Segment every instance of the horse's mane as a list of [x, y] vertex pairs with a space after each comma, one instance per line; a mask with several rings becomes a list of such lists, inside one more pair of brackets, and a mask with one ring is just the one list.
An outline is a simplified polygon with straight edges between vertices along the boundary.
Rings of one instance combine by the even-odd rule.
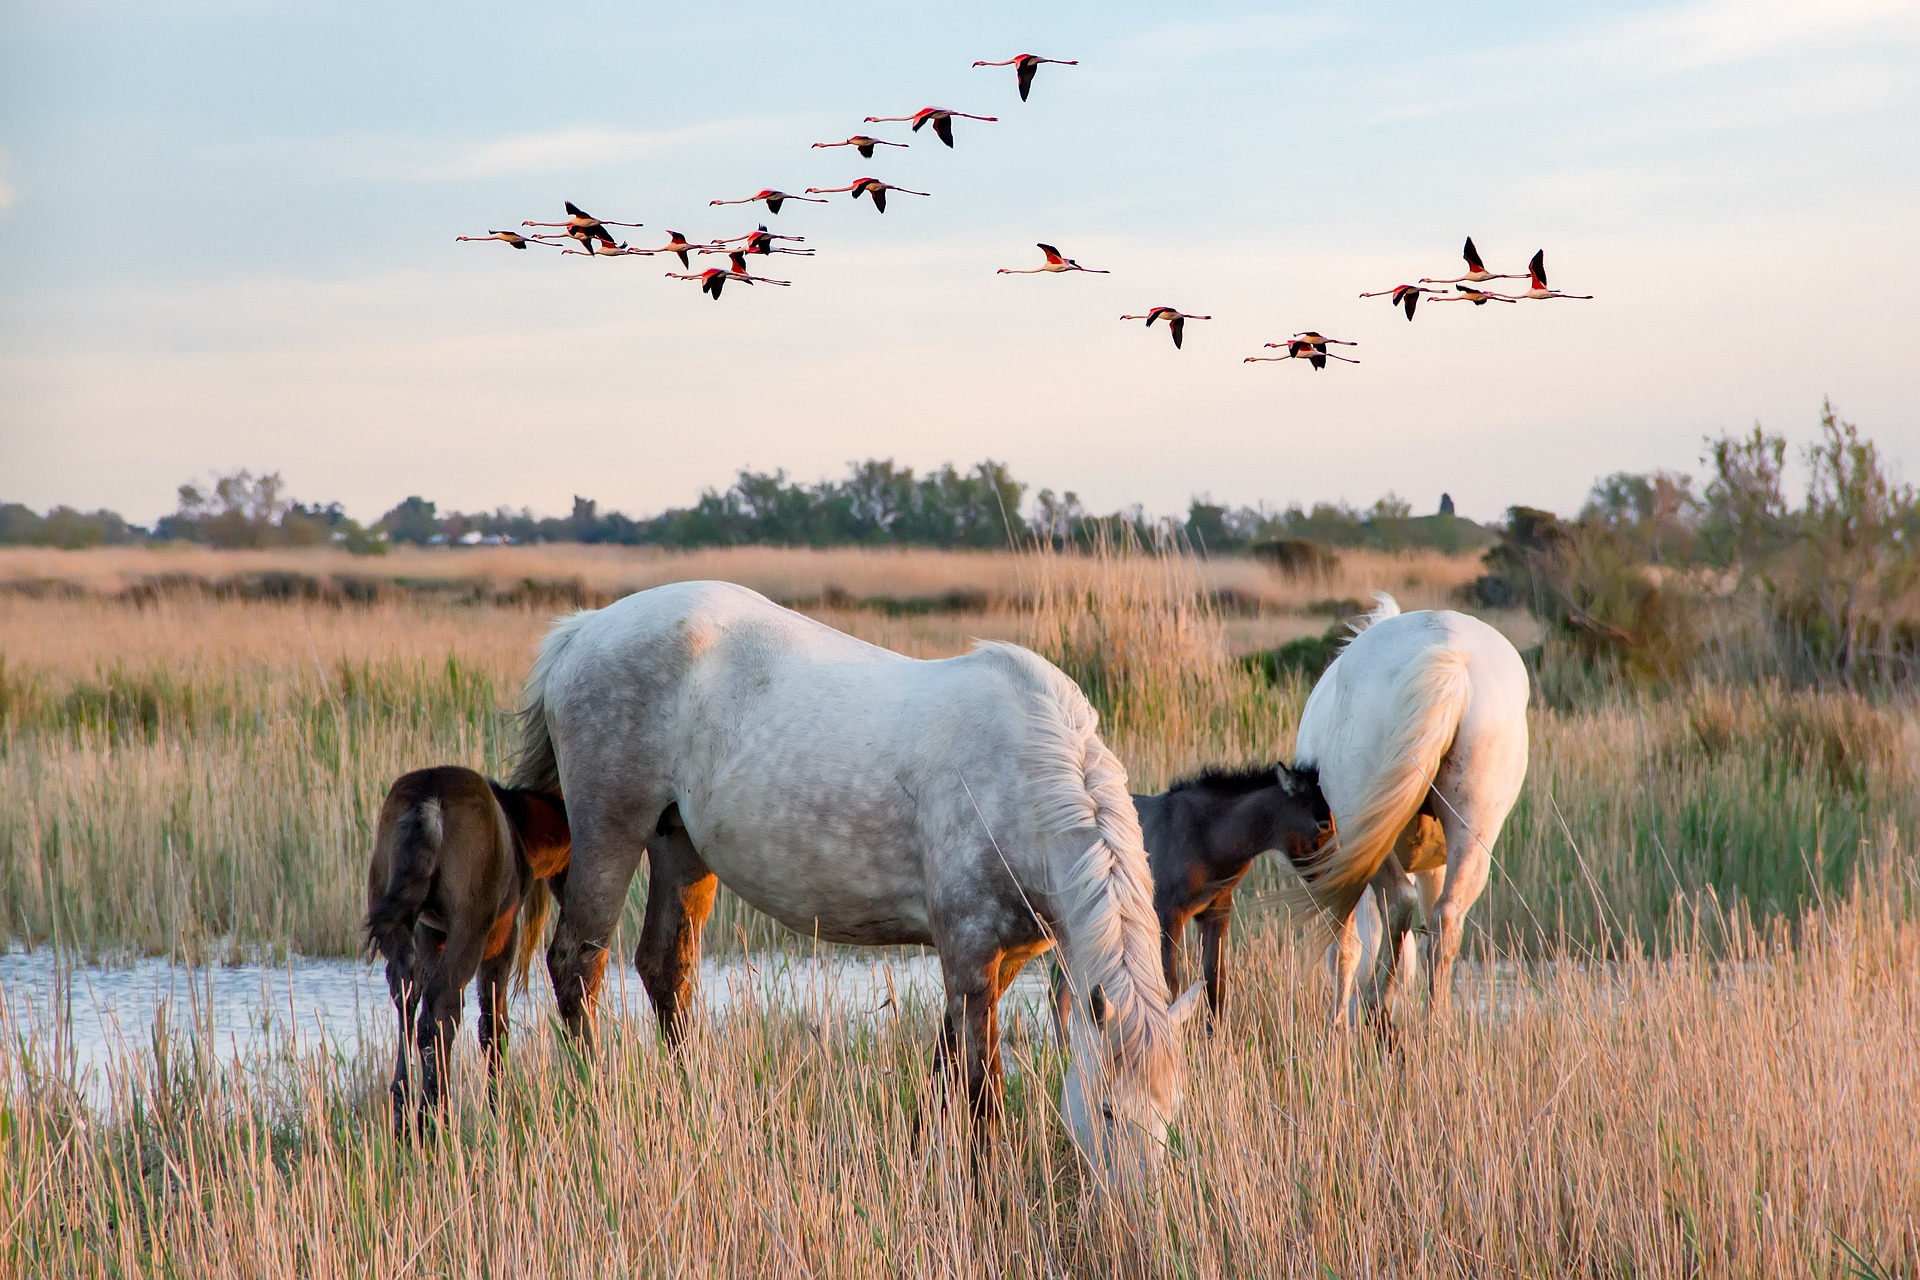
[[1165, 1104], [1179, 1092], [1182, 1066], [1159, 954], [1159, 927], [1143, 837], [1122, 764], [1097, 735], [1097, 714], [1080, 689], [1062, 672], [1028, 650], [1001, 642], [982, 642], [975, 646], [1040, 696], [1030, 717], [1026, 773], [1033, 787], [1040, 835], [1058, 835], [1092, 828], [1096, 836], [1067, 872], [1066, 881], [1050, 886], [1070, 948], [1071, 974], [1076, 999], [1084, 1002], [1097, 984], [1111, 1009], [1107, 1020], [1123, 1075]]
[[1217, 766], [1208, 766], [1196, 773], [1176, 780], [1168, 786], [1167, 793], [1197, 790], [1226, 795], [1242, 795], [1261, 791], [1278, 784], [1280, 770], [1287, 767], [1284, 761], [1235, 769]]
[[[1319, 769], [1313, 764], [1295, 766], [1281, 760], [1271, 763], [1236, 769], [1212, 766], [1173, 782], [1167, 789], [1167, 794], [1188, 791], [1202, 791], [1221, 796], [1238, 796], [1254, 794], [1278, 786], [1285, 786], [1284, 778], [1289, 774], [1293, 782], [1318, 789], [1319, 783]], [[1289, 786], [1290, 793], [1298, 794]]]

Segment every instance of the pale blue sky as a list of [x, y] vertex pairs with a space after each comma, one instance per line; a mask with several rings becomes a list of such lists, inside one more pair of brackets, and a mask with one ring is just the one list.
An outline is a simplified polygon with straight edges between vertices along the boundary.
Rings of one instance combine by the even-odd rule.
[[[143, 520], [169, 510], [177, 483], [213, 468], [281, 469], [295, 493], [372, 516], [411, 491], [466, 509], [520, 503], [560, 512], [576, 491], [636, 513], [685, 502], [745, 464], [814, 478], [871, 455], [920, 466], [998, 456], [1032, 484], [1077, 488], [1091, 506], [1176, 511], [1196, 492], [1235, 502], [1373, 498], [1393, 488], [1428, 510], [1444, 488], [1480, 517], [1520, 501], [1571, 509], [1603, 471], [1695, 464], [1701, 434], [1762, 423], [1804, 440], [1827, 394], [1907, 468], [1919, 471], [1920, 2], [1724, 0], [1610, 6], [1355, 4], [1221, 5], [1181, 18], [1156, 5], [708, 7], [0, 0], [0, 499], [112, 506]], [[557, 215], [563, 198], [610, 217], [704, 237], [748, 230], [756, 211], [707, 208], [709, 198], [844, 183], [867, 172], [935, 194], [890, 205], [788, 206], [773, 228], [807, 235], [819, 257], [774, 259], [766, 272], [798, 283], [704, 298], [655, 259], [591, 261], [452, 242], [453, 235]], [[1498, 271], [1546, 247], [1554, 285], [1599, 301], [1424, 309], [1412, 325], [1358, 291], [1456, 271], [1469, 232]], [[954, 152], [923, 135], [870, 161], [807, 146], [926, 104], [1000, 115], [998, 125], [959, 121]], [[1360, 341], [1358, 368], [1240, 364], [1263, 342], [1308, 327]], [[1163, 302], [1219, 318], [1191, 326], [1184, 352], [1116, 316]], [[1040, 239], [1113, 276], [1001, 278], [994, 267], [1031, 265]], [[1030, 103], [1017, 101], [1011, 72], [968, 65], [1026, 50], [1083, 61], [1042, 70]]]

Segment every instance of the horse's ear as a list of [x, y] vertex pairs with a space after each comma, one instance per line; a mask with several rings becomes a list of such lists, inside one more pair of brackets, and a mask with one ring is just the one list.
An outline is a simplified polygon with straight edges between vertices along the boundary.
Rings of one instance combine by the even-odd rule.
[[1183, 993], [1170, 1008], [1170, 1017], [1175, 1028], [1183, 1027], [1201, 1008], [1204, 1000], [1204, 986], [1200, 983], [1196, 982]]
[[1101, 984], [1094, 984], [1089, 995], [1089, 1012], [1096, 1028], [1104, 1029], [1110, 1010], [1109, 1003]]

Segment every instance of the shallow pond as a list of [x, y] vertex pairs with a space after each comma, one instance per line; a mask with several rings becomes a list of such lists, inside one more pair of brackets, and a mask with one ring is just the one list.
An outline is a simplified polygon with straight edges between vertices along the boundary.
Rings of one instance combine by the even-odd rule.
[[[382, 965], [371, 961], [292, 959], [284, 963], [189, 967], [154, 958], [110, 966], [73, 965], [45, 950], [0, 952], [0, 1033], [35, 1062], [71, 1064], [73, 1084], [97, 1104], [110, 1097], [113, 1074], [155, 1054], [156, 1046], [191, 1037], [230, 1063], [297, 1051], [355, 1056], [370, 1040], [385, 1053], [395, 1026]], [[700, 1001], [709, 1016], [721, 1017], [750, 1003], [804, 1011], [812, 1016], [885, 1023], [905, 1007], [937, 1008], [941, 995], [938, 960], [931, 954], [876, 953], [871, 959], [774, 953], [709, 959], [702, 966]], [[1046, 1019], [1048, 967], [1036, 962], [1022, 973], [1001, 1007], [1007, 1017]], [[631, 971], [610, 971], [603, 998], [616, 1015], [653, 1019], [643, 989]], [[551, 1018], [551, 990], [536, 979], [528, 992], [513, 996], [511, 1018], [520, 1025]], [[471, 1038], [476, 996], [470, 986], [461, 1034]]]

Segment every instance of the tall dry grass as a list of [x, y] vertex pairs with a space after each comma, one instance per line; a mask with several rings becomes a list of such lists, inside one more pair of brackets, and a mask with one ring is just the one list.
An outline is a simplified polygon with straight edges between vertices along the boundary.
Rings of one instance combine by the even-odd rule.
[[[386, 785], [402, 771], [435, 761], [504, 772], [511, 743], [505, 718], [546, 618], [540, 611], [399, 601], [355, 608], [165, 596], [136, 607], [110, 600], [0, 597], [0, 932], [23, 942], [201, 957], [264, 946], [326, 956], [354, 951], [368, 832]], [[1709, 897], [1714, 912], [1766, 922], [1906, 858], [1920, 818], [1915, 707], [1910, 699], [1703, 686], [1661, 699], [1617, 694], [1571, 711], [1536, 709], [1529, 783], [1496, 853], [1494, 884], [1473, 919], [1482, 941], [1539, 953], [1565, 944], [1601, 953], [1630, 936], [1657, 941], [1671, 915]], [[1268, 685], [1229, 659], [1234, 618], [1221, 612], [1203, 561], [1116, 553], [1092, 557], [1033, 557], [1007, 567], [1006, 587], [1024, 606], [918, 616], [836, 606], [813, 610], [831, 624], [918, 657], [957, 653], [982, 636], [1029, 642], [1073, 674], [1103, 711], [1103, 731], [1144, 791], [1206, 764], [1259, 762], [1289, 755], [1304, 684]], [[722, 947], [778, 936], [758, 915], [724, 902], [709, 938]], [[1249, 887], [1252, 907], [1277, 872], [1262, 867]]]
[[214, 1045], [188, 1040], [118, 1080], [109, 1115], [78, 1105], [46, 1051], [0, 1035], [0, 1073], [8, 1082], [0, 1145], [0, 1271], [10, 1275], [327, 1277], [476, 1275], [1075, 1276], [1895, 1276], [1920, 1267], [1920, 1038], [1920, 928], [1878, 892], [1834, 902], [1805, 922], [1799, 938], [1738, 932], [1726, 962], [1629, 956], [1613, 964], [1478, 968], [1464, 974], [1454, 1021], [1384, 1054], [1372, 1040], [1328, 1033], [1304, 987], [1317, 962], [1271, 928], [1237, 944], [1237, 998], [1223, 1033], [1191, 1043], [1186, 1104], [1160, 1191], [1150, 1204], [1095, 1195], [1052, 1110], [1062, 1065], [1038, 1016], [1013, 1029], [1005, 1132], [975, 1173], [953, 1118], [913, 1140], [929, 1091], [933, 1012], [917, 1005], [884, 1026], [824, 1005], [752, 1010], [701, 1027], [677, 1054], [660, 1052], [649, 1025], [616, 1024], [593, 1060], [578, 1058], [540, 1025], [521, 1038], [497, 1116], [488, 1112], [471, 1041], [461, 1043], [454, 1118], [437, 1143], [419, 1150], [394, 1142], [387, 1123], [383, 1057], [290, 1056], [226, 1070]]
[[[408, 1150], [387, 1136], [384, 1057], [286, 1056], [223, 1066], [218, 1045], [189, 1035], [126, 1067], [105, 1115], [78, 1101], [57, 1040], [0, 1025], [0, 1275], [426, 1275], [469, 1274], [1341, 1276], [1913, 1274], [1920, 1266], [1920, 911], [1912, 700], [1700, 685], [1658, 699], [1615, 694], [1570, 711], [1536, 708], [1529, 782], [1501, 843], [1450, 1024], [1407, 1035], [1396, 1050], [1326, 1030], [1316, 948], [1248, 901], [1232, 941], [1235, 1001], [1221, 1034], [1193, 1041], [1186, 1107], [1161, 1195], [1142, 1207], [1095, 1196], [1051, 1112], [1062, 1066], [1037, 1017], [1013, 1029], [1006, 1132], [977, 1176], [957, 1134], [911, 1141], [927, 1090], [934, 1012], [910, 1000], [899, 1021], [877, 1024], [814, 1004], [756, 1010], [704, 1025], [681, 1053], [662, 1054], [649, 1026], [619, 1024], [590, 1061], [537, 1025], [523, 1031], [498, 1116], [485, 1109], [471, 1036], [462, 1039], [456, 1120], [436, 1147]], [[352, 949], [372, 807], [395, 772], [433, 760], [503, 766], [505, 712], [544, 619], [529, 610], [408, 603], [359, 608], [165, 598], [147, 605], [0, 597], [0, 929], [16, 939], [194, 955], [256, 945], [335, 955]], [[1007, 607], [917, 616], [823, 604], [833, 624], [924, 657], [957, 651], [982, 633], [1034, 643], [1083, 681], [1141, 788], [1201, 764], [1285, 755], [1305, 686], [1266, 686], [1229, 659], [1234, 625], [1204, 564], [1118, 554], [1000, 566]], [[720, 910], [710, 942], [792, 949], [736, 903]], [[1301, 586], [1305, 606], [1361, 584]]]

